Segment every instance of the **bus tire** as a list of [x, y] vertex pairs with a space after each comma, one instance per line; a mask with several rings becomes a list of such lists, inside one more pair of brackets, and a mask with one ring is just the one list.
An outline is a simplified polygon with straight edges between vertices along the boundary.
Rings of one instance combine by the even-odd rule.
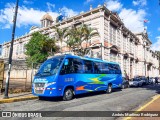
[[63, 100], [66, 101], [73, 99], [74, 94], [73, 93], [73, 89], [71, 88], [67, 88], [67, 90], [66, 88], [63, 96]]
[[112, 91], [112, 84], [109, 84], [107, 89], [107, 93], [110, 94]]

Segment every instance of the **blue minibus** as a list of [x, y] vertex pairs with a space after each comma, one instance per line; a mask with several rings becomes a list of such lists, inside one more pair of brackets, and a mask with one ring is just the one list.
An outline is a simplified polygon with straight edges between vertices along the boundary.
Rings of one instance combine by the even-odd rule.
[[94, 58], [75, 56], [76, 55], [64, 54], [66, 55], [54, 56], [54, 57], [47, 60], [43, 63], [36, 74], [35, 74], [32, 85], [32, 91], [33, 95], [40, 97], [38, 98], [47, 97], [55, 97], [62, 96], [64, 101], [65, 100], [70, 100], [72, 99], [74, 95], [90, 92], [99, 91], [106, 91], [111, 94], [113, 88], [117, 88], [121, 87], [122, 83], [122, 75], [120, 67], [118, 63], [113, 62], [109, 62]]

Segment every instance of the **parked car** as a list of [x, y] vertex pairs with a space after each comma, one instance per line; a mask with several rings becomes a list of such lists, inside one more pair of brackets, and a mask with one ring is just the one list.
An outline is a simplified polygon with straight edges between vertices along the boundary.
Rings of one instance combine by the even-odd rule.
[[122, 89], [129, 88], [130, 87], [129, 83], [128, 79], [127, 81], [125, 77], [123, 77], [122, 88]]
[[155, 81], [156, 80], [152, 77], [149, 77], [149, 84], [153, 84]]
[[141, 77], [138, 78], [143, 81], [143, 85], [148, 85], [149, 83], [148, 77], [147, 79], [145, 76], [141, 76]]
[[142, 86], [144, 81], [138, 78], [133, 78], [129, 83], [130, 86], [136, 86], [134, 87]]

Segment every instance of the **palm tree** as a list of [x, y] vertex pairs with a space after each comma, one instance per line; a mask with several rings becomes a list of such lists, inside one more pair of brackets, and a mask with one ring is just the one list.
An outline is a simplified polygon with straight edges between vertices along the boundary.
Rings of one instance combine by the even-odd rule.
[[62, 43], [65, 38], [67, 30], [67, 28], [61, 29], [57, 27], [52, 28], [55, 29], [56, 33], [55, 36], [56, 34], [56, 40], [61, 42], [60, 43], [61, 45], [60, 46], [60, 50], [62, 53]]
[[[86, 47], [84, 49], [84, 55], [87, 54], [88, 50], [87, 46], [90, 39], [91, 42], [91, 38], [94, 36], [98, 36], [97, 35], [99, 36], [99, 33], [96, 28], [94, 28], [88, 27], [88, 26], [84, 24], [83, 27], [83, 32], [84, 40], [86, 43]], [[91, 44], [90, 42], [89, 45]]]
[[[87, 46], [88, 42], [91, 38], [92, 37], [96, 35], [100, 35], [99, 34], [96, 30], [97, 29], [93, 29], [84, 24], [79, 27], [77, 27], [73, 26], [67, 33], [65, 37], [68, 36], [68, 40], [66, 41], [67, 45], [75, 51], [76, 47], [79, 52], [78, 53], [78, 54], [83, 56], [84, 55], [86, 54], [88, 50]], [[85, 47], [81, 44], [85, 41], [86, 43], [86, 47], [84, 48]]]
[[78, 50], [82, 49], [81, 48], [82, 39], [81, 39], [83, 36], [81, 29], [73, 26], [72, 28], [68, 30], [66, 36], [64, 36], [68, 38], [68, 40], [66, 42], [69, 47], [72, 48], [72, 49], [75, 53], [77, 47]]

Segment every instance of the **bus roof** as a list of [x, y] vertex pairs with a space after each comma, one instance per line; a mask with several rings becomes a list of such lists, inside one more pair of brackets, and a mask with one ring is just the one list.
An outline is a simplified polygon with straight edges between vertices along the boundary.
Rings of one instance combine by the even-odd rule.
[[77, 58], [85, 60], [88, 60], [100, 62], [104, 62], [114, 64], [119, 64], [115, 62], [111, 62], [107, 61], [97, 58], [91, 58], [86, 56], [86, 57], [77, 56], [77, 55], [68, 54], [64, 54], [62, 55], [55, 56], [51, 58], [49, 59], [51, 59], [55, 57], [63, 57], [67, 58], [65, 57], [69, 58], [67, 57], [73, 58]]

